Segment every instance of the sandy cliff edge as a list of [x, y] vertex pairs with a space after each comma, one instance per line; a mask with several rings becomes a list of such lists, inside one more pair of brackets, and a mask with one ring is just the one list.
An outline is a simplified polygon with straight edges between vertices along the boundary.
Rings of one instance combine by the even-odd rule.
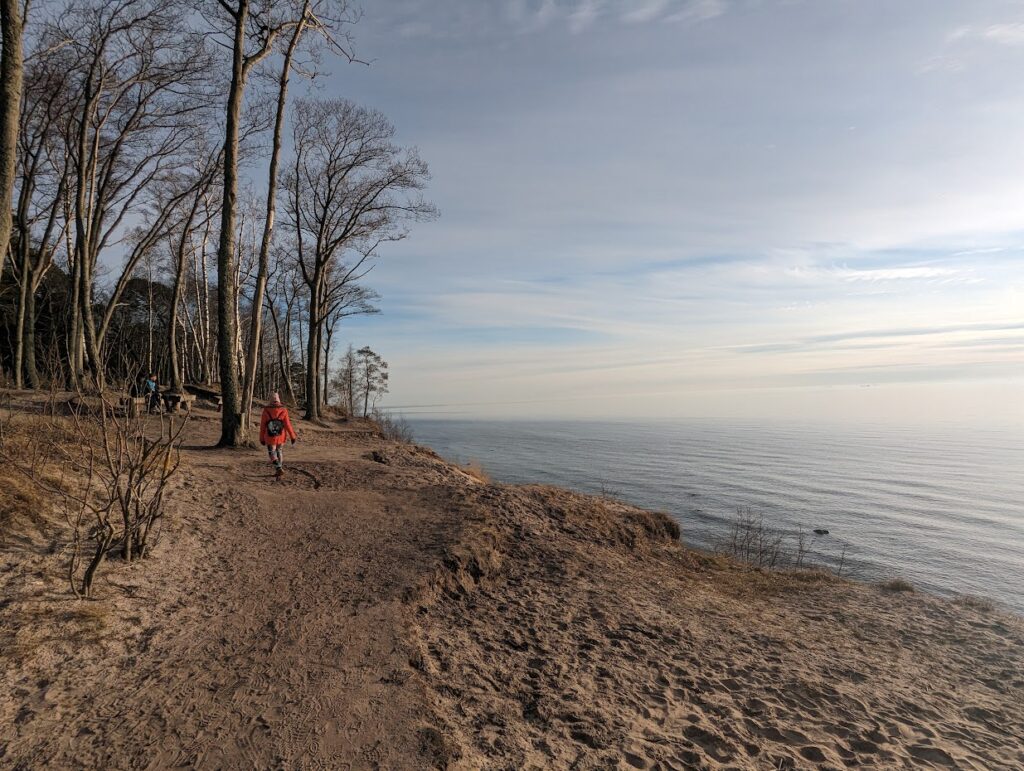
[[74, 602], [62, 587], [57, 529], [38, 522], [4, 538], [0, 554], [0, 767], [507, 769], [511, 768], [1024, 768], [1024, 621], [1006, 613], [968, 608], [921, 594], [894, 594], [820, 574], [767, 574], [682, 547], [671, 519], [622, 504], [547, 487], [485, 484], [425, 449], [389, 443], [361, 430], [304, 431], [283, 484], [271, 483], [261, 454], [198, 449], [212, 440], [215, 422], [199, 415], [190, 439], [187, 469], [171, 497], [173, 511], [154, 560], [140, 566], [107, 568], [98, 602]]

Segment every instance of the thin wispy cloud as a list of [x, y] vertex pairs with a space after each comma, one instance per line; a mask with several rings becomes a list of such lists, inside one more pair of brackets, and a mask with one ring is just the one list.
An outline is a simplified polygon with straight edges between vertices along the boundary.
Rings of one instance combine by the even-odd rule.
[[981, 40], [999, 44], [1013, 46], [1024, 45], [1024, 21], [1016, 21], [980, 26], [967, 26], [956, 29], [949, 36], [950, 41], [975, 40]]
[[384, 295], [382, 316], [348, 323], [351, 340], [374, 342], [391, 360], [396, 401], [533, 401], [553, 392], [580, 395], [577, 411], [660, 411], [713, 409], [713, 389], [859, 388], [858, 377], [958, 394], [956, 381], [1024, 381], [1019, 335], [1006, 325], [1022, 312], [1024, 269], [1024, 86], [1008, 74], [1024, 67], [1021, 28], [1001, 0], [911, 0], [887, 6], [886, 33], [878, 34], [877, 11], [858, 3], [722, 0], [504, 0], [500, 2], [390, 0], [367, 8], [367, 24], [381, 34], [363, 42], [375, 64], [338, 80], [338, 91], [384, 110], [432, 166], [431, 196], [443, 212], [442, 220], [416, 228], [408, 241], [384, 249], [373, 283]]
[[956, 278], [969, 281], [974, 279], [969, 276], [965, 277], [962, 271], [953, 268], [931, 267], [901, 267], [874, 269], [853, 269], [845, 267], [834, 270], [836, 275], [845, 281], [866, 282], [876, 282], [918, 280], [940, 280], [947, 281]]
[[580, 0], [576, 7], [568, 13], [568, 24], [570, 32], [574, 34], [580, 34], [590, 27], [605, 13], [607, 6], [606, 0]]
[[628, 23], [645, 23], [663, 17], [671, 4], [669, 0], [637, 0], [630, 9], [621, 14], [622, 20]]
[[506, 29], [518, 34], [541, 32], [555, 27], [567, 30], [574, 35], [582, 34], [604, 21], [634, 25], [642, 25], [656, 22], [695, 23], [713, 19], [726, 13], [728, 6], [726, 0], [634, 0], [624, 3], [613, 0], [506, 0], [500, 3], [480, 3], [473, 0], [446, 0], [431, 5], [429, 15], [422, 14], [422, 6], [416, 3], [397, 2], [385, 10], [387, 17], [403, 38], [438, 38], [492, 36]]
[[1010, 45], [1024, 45], [1024, 22], [1017, 22], [1013, 23], [1008, 23], [992, 25], [983, 30], [981, 34], [986, 39], [999, 43]]
[[728, 11], [728, 5], [725, 0], [691, 0], [680, 9], [675, 11], [666, 17], [666, 21], [677, 23], [697, 22], [710, 20], [723, 15]]

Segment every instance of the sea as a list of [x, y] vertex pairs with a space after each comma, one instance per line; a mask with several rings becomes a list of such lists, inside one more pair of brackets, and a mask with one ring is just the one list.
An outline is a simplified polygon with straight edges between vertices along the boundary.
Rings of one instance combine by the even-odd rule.
[[901, 577], [919, 589], [943, 595], [970, 595], [990, 598], [1024, 615], [1024, 433], [1020, 426], [792, 424], [729, 420], [629, 421], [509, 421], [409, 418], [415, 439], [456, 463], [477, 462], [494, 480], [511, 483], [540, 483], [611, 496], [645, 508], [666, 512], [680, 523], [684, 543], [705, 550], [724, 550], [740, 511], [752, 515], [794, 547], [801, 530], [809, 550], [807, 561], [868, 582]]

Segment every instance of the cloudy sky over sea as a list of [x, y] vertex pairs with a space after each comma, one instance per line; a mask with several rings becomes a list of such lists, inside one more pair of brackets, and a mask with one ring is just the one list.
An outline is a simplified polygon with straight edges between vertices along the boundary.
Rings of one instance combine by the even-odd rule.
[[358, 54], [372, 64], [339, 67], [320, 88], [382, 110], [431, 165], [430, 197], [442, 211], [439, 221], [416, 225], [408, 241], [386, 247], [368, 282], [383, 294], [382, 315], [348, 326], [353, 343], [369, 343], [392, 363], [392, 405], [487, 415], [837, 415], [905, 418], [1022, 416], [1019, 395], [1024, 384], [1024, 77], [1024, 4], [1018, 0], [437, 0], [372, 1], [354, 32]]

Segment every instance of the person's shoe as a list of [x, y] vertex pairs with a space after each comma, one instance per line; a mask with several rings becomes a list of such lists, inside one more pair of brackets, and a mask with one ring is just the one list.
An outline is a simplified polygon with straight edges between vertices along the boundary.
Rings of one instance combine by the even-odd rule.
[[279, 467], [275, 469], [275, 475], [274, 475], [276, 480], [280, 480], [282, 478], [283, 474], [283, 469]]

